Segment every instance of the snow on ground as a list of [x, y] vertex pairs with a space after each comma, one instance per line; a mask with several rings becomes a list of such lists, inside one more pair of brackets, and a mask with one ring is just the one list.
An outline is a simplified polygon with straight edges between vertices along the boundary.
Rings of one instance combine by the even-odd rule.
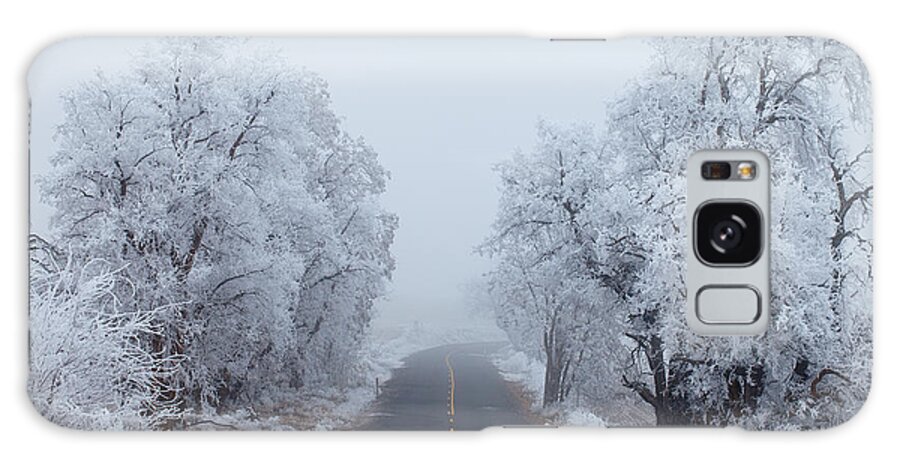
[[522, 352], [514, 350], [512, 347], [506, 347], [496, 353], [493, 362], [500, 372], [503, 378], [508, 381], [517, 383], [522, 386], [527, 393], [534, 399], [532, 406], [533, 409], [540, 409], [540, 400], [543, 394], [544, 368], [543, 364], [539, 361], [530, 358]]
[[369, 347], [361, 354], [359, 384], [341, 389], [335, 388], [312, 395], [305, 395], [302, 399], [292, 398], [272, 399], [254, 409], [246, 409], [226, 414], [192, 414], [185, 417], [185, 424], [192, 430], [327, 430], [351, 428], [368, 409], [376, 398], [375, 391], [376, 377], [381, 384], [390, 379], [393, 369], [402, 367], [404, 358], [418, 351], [447, 344], [459, 343], [501, 341], [507, 338], [498, 328], [485, 324], [472, 327], [444, 327], [415, 322], [406, 324], [374, 329], [370, 338]]
[[532, 412], [544, 417], [551, 423], [559, 425], [588, 427], [645, 426], [653, 424], [654, 416], [649, 407], [627, 393], [623, 393], [621, 398], [613, 404], [604, 404], [599, 407], [589, 407], [581, 406], [582, 400], [577, 392], [572, 393], [566, 403], [546, 408], [542, 407], [543, 387], [545, 368], [541, 361], [530, 358], [525, 354], [510, 347], [506, 347], [495, 354], [493, 361], [505, 380], [521, 385], [531, 403]]
[[[270, 402], [257, 410], [247, 409], [228, 414], [188, 415], [185, 420], [191, 430], [311, 430], [350, 429], [366, 412], [375, 400], [375, 378], [383, 385], [391, 376], [392, 370], [402, 366], [404, 358], [418, 351], [453, 343], [504, 341], [506, 336], [495, 327], [485, 326], [470, 328], [438, 327], [420, 323], [411, 323], [373, 330], [369, 348], [360, 360], [361, 380], [356, 386], [340, 389], [335, 388], [315, 395], [308, 395], [301, 400], [290, 398]], [[598, 409], [579, 406], [580, 400], [577, 396], [565, 404], [550, 408], [542, 408], [544, 364], [507, 345], [493, 356], [493, 362], [504, 379], [521, 387], [524, 398], [530, 403], [531, 412], [552, 424], [583, 427], [638, 426], [653, 424], [653, 415], [649, 408], [627, 394], [623, 394], [621, 400]]]
[[178, 428], [185, 428], [191, 430], [337, 430], [350, 428], [375, 400], [374, 385], [359, 385], [342, 389], [335, 388], [314, 394], [274, 401], [252, 408], [246, 408], [226, 413], [211, 412], [204, 414], [189, 413], [185, 415], [183, 423]]
[[201, 414], [188, 413], [184, 415], [182, 428], [189, 430], [196, 430], [200, 431], [209, 430], [291, 430], [295, 428], [283, 423], [281, 416], [269, 416], [263, 417], [259, 415], [252, 409], [242, 409], [229, 413]]

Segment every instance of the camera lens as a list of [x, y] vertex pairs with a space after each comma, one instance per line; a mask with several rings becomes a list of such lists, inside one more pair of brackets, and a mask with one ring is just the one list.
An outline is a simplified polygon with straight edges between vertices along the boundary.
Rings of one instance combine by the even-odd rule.
[[712, 242], [714, 248], [723, 253], [736, 248], [740, 245], [742, 237], [742, 227], [738, 221], [740, 218], [736, 216], [731, 219], [721, 221], [716, 224], [710, 234]]
[[709, 265], [749, 265], [756, 261], [762, 250], [762, 222], [760, 213], [754, 205], [744, 202], [710, 202], [702, 205], [696, 212], [694, 228], [694, 242], [695, 252], [700, 260]]

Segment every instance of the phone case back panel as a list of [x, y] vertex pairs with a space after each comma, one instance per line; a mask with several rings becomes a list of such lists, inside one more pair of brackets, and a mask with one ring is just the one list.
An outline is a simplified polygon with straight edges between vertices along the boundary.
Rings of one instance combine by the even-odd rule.
[[[81, 39], [62, 42], [42, 51], [30, 70], [30, 223], [29, 394], [37, 410], [55, 424], [88, 430], [251, 429], [474, 430], [503, 425], [738, 426], [754, 429], [810, 429], [834, 426], [851, 418], [866, 400], [872, 364], [872, 168], [870, 95], [866, 69], [854, 52], [838, 42], [816, 38], [697, 38], [588, 41], [521, 39]], [[685, 256], [692, 252], [685, 200], [685, 168], [691, 153], [704, 150], [756, 150], [768, 156], [771, 171], [769, 225], [771, 316], [763, 336], [713, 337], [693, 334], [685, 320]]]

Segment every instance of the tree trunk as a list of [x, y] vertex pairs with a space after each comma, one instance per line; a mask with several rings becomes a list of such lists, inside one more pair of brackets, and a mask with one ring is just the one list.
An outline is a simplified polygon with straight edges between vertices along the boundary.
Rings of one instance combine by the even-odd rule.
[[546, 407], [564, 401], [567, 389], [567, 385], [566, 378], [569, 367], [569, 361], [565, 349], [561, 347], [556, 335], [556, 328], [554, 322], [546, 333], [545, 331], [543, 343], [546, 360], [544, 385], [543, 406]]
[[664, 357], [663, 341], [660, 336], [653, 334], [648, 339], [648, 347], [646, 355], [649, 366], [653, 375], [655, 396], [656, 400], [654, 406], [658, 426], [676, 426], [689, 425], [693, 423], [688, 410], [689, 405], [687, 399], [673, 392], [686, 376], [688, 372], [683, 372], [679, 367], [666, 364]]
[[656, 425], [665, 427], [668, 426], [685, 426], [693, 424], [693, 422], [690, 418], [690, 416], [681, 411], [679, 407], [669, 401], [663, 401], [654, 407], [654, 411], [656, 416]]
[[728, 394], [726, 405], [727, 409], [733, 417], [741, 417], [756, 410], [760, 398], [764, 391], [765, 369], [762, 364], [754, 364], [748, 368], [744, 366], [733, 366], [725, 371], [726, 390]]

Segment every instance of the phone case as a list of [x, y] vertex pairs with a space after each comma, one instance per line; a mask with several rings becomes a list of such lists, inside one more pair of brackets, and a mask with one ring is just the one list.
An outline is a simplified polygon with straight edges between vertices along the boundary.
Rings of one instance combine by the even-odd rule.
[[[202, 429], [475, 430], [492, 426], [562, 425], [621, 426], [738, 426], [751, 429], [819, 429], [843, 423], [860, 410], [869, 389], [872, 364], [872, 188], [871, 110], [867, 71], [855, 52], [832, 40], [806, 37], [700, 37], [608, 40], [348, 38], [106, 38], [67, 40], [43, 50], [30, 68], [30, 222], [29, 395], [38, 412], [55, 424], [81, 429], [195, 430]], [[763, 336], [696, 336], [685, 323], [685, 257], [691, 251], [685, 204], [685, 162], [693, 152], [708, 150], [759, 150], [770, 162], [771, 316]]]

